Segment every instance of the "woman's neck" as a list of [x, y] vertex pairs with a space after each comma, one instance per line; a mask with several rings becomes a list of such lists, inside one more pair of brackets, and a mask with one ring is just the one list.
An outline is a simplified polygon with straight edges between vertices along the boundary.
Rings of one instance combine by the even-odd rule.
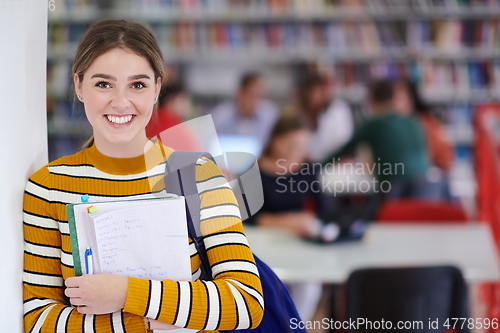
[[136, 157], [142, 155], [150, 149], [154, 144], [154, 143], [145, 136], [132, 141], [123, 144], [117, 143], [110, 143], [97, 137], [94, 140], [94, 144], [99, 152], [109, 157], [118, 158], [129, 158]]

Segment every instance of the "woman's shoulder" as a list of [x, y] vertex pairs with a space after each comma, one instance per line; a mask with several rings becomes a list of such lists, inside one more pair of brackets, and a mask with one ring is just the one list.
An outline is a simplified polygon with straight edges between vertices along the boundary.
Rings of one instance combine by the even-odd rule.
[[72, 155], [64, 156], [57, 159], [48, 163], [39, 169], [30, 176], [29, 180], [39, 184], [42, 185], [42, 184], [47, 185], [50, 183], [50, 176], [52, 173], [53, 169], [60, 167], [80, 165], [88, 163], [85, 159], [85, 149]]
[[214, 178], [221, 177], [225, 177], [218, 165], [214, 161], [209, 158], [205, 157], [200, 157], [196, 162], [196, 175], [197, 181], [205, 181]]
[[[212, 159], [205, 157], [200, 157], [195, 161], [196, 165], [196, 175], [197, 181], [206, 180], [218, 176], [223, 176], [221, 169], [218, 166]], [[164, 155], [165, 160], [168, 160], [173, 152], [177, 151], [170, 147], [160, 143], [162, 151], [163, 157]]]

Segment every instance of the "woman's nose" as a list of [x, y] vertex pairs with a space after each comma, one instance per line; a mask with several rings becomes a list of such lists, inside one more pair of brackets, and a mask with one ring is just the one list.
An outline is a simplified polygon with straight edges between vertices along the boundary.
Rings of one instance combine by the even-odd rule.
[[114, 109], [120, 110], [127, 109], [130, 105], [130, 101], [125, 90], [117, 89], [112, 96], [111, 105]]

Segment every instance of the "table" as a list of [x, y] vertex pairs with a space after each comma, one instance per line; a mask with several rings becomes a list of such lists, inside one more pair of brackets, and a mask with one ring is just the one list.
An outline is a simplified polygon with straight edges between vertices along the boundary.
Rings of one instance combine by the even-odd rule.
[[328, 245], [312, 243], [277, 229], [268, 229], [245, 226], [246, 232], [251, 247], [255, 254], [270, 266], [284, 282], [318, 281], [329, 283], [341, 283], [346, 281], [350, 273], [358, 268], [408, 266], [449, 265], [455, 265], [462, 270], [465, 278], [469, 282], [499, 281], [500, 277], [499, 260], [488, 225], [479, 223], [463, 224], [374, 224], [370, 225], [362, 241], [355, 241]]

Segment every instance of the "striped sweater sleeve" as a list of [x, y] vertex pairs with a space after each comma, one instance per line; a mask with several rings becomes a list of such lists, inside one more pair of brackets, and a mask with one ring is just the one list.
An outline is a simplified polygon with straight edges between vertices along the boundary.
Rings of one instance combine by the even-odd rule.
[[181, 327], [200, 330], [226, 330], [254, 328], [261, 323], [264, 308], [260, 278], [253, 256], [244, 233], [236, 198], [219, 168], [211, 160], [199, 160], [196, 169], [196, 178], [200, 201], [201, 228], [214, 281], [174, 281], [170, 280], [151, 281], [129, 277], [128, 293], [124, 311], [154, 319]]
[[71, 253], [62, 250], [62, 237], [69, 237], [67, 221], [56, 220], [53, 206], [59, 204], [51, 199], [50, 174], [47, 168], [43, 168], [33, 175], [28, 182], [24, 193], [23, 214], [23, 223], [25, 244], [24, 259], [23, 292], [24, 296], [24, 329], [26, 333], [52, 332], [63, 333], [115, 333], [122, 332], [146, 333], [143, 317], [124, 312], [102, 315], [84, 315], [79, 313], [75, 307], [71, 306], [64, 294], [64, 285], [62, 269], [72, 270]]

